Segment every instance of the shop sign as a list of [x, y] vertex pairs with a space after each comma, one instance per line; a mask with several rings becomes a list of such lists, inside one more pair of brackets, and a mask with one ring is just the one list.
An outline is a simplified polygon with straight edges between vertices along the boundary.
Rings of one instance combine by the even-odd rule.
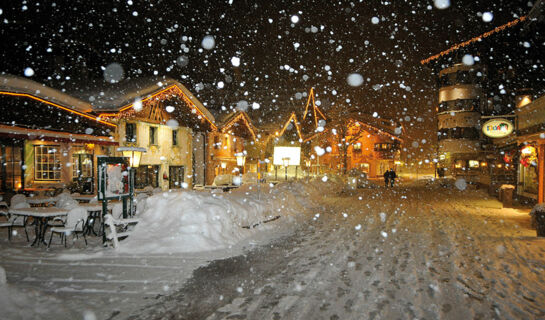
[[483, 134], [489, 137], [494, 138], [502, 138], [510, 135], [513, 131], [514, 128], [513, 123], [505, 119], [491, 119], [483, 124], [482, 129]]

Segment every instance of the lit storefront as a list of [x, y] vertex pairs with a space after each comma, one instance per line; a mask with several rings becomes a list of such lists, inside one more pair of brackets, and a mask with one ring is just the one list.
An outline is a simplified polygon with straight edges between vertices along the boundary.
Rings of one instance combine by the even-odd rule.
[[521, 196], [536, 200], [539, 203], [543, 203], [545, 194], [544, 188], [545, 182], [544, 176], [545, 160], [545, 95], [517, 109], [518, 121], [518, 142], [520, 147], [518, 151], [519, 161], [518, 187], [517, 192]]
[[538, 192], [539, 186], [538, 177], [539, 173], [538, 171], [537, 150], [534, 145], [527, 145], [522, 147], [520, 151], [519, 178], [519, 193], [528, 197], [537, 199]]
[[118, 144], [112, 136], [116, 126], [97, 119], [88, 113], [92, 107], [87, 103], [69, 96], [64, 93], [42, 85], [28, 79], [8, 75], [0, 76], [0, 104], [4, 107], [0, 116], [0, 192], [11, 194], [15, 192], [31, 192], [49, 190], [56, 188], [68, 188], [79, 193], [92, 193], [96, 186], [94, 172], [96, 172], [96, 156], [110, 153], [110, 147]]

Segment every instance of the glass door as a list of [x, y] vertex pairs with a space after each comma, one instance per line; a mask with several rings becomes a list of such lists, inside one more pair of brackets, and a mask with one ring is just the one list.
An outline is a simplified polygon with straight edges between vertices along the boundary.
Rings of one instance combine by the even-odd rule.
[[23, 178], [22, 180], [23, 172], [23, 147], [13, 142], [4, 142], [0, 141], [0, 189], [2, 192], [11, 191], [15, 191], [23, 188]]
[[74, 192], [83, 193], [94, 193], [94, 171], [93, 154], [88, 152], [85, 148], [79, 148], [74, 151], [72, 158], [72, 178], [74, 185]]

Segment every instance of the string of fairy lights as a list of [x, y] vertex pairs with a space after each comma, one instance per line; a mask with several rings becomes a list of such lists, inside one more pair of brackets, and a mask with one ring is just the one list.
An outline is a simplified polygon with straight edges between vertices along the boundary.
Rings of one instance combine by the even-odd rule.
[[519, 18], [497, 27], [491, 30], [473, 38], [453, 46], [448, 49], [420, 61], [421, 64], [424, 65], [443, 56], [450, 54], [452, 52], [476, 42], [480, 41], [484, 38], [486, 38], [494, 34], [502, 31], [508, 28], [510, 28], [527, 19], [527, 16], [523, 16]]

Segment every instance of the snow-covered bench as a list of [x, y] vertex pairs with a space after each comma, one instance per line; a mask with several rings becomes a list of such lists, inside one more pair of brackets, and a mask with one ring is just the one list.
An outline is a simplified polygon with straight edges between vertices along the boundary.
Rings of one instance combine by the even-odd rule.
[[120, 219], [116, 219], [110, 214], [106, 214], [104, 224], [109, 228], [109, 233], [106, 233], [106, 240], [112, 241], [114, 249], [119, 246], [119, 238], [127, 237], [131, 231], [126, 229], [122, 232], [117, 232], [117, 226], [123, 226], [125, 227], [129, 225], [138, 223], [140, 219], [134, 218]]

